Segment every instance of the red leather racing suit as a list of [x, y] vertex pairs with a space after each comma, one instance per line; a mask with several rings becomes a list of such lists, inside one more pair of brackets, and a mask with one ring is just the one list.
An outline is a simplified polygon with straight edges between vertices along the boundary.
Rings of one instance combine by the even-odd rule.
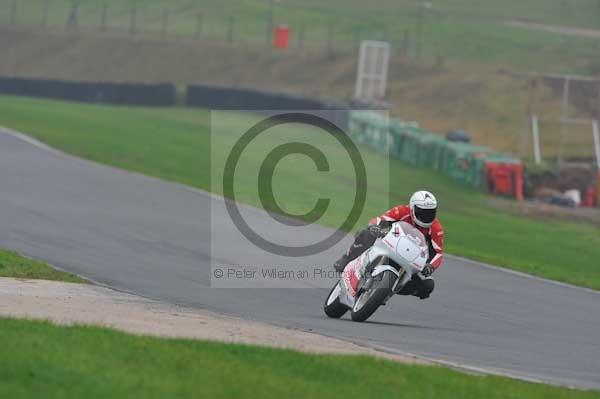
[[430, 255], [429, 258], [429, 262], [434, 269], [438, 269], [441, 265], [443, 261], [443, 251], [444, 231], [442, 226], [438, 219], [434, 220], [430, 228], [423, 228], [415, 224], [412, 218], [409, 205], [399, 205], [393, 208], [392, 208], [380, 216], [372, 219], [369, 223], [370, 225], [377, 224], [384, 222], [389, 222], [404, 221], [414, 226], [423, 233], [428, 242]]

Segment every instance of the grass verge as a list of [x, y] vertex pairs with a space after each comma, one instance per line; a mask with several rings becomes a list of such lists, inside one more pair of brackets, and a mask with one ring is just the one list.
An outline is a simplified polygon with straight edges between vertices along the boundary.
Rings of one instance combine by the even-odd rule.
[[[222, 115], [211, 136], [209, 113], [203, 110], [176, 108], [128, 108], [79, 104], [55, 101], [0, 96], [0, 124], [29, 134], [55, 147], [82, 157], [197, 187], [222, 194], [222, 188], [218, 185], [228, 152], [238, 137], [235, 133], [250, 126], [256, 118], [248, 115], [230, 114]], [[600, 228], [586, 224], [524, 218], [490, 206], [483, 194], [429, 170], [415, 169], [395, 160], [387, 162], [381, 154], [366, 151], [363, 156], [370, 170], [386, 171], [389, 166], [389, 178], [386, 173], [369, 175], [369, 187], [377, 187], [384, 194], [390, 186], [389, 195], [369, 195], [358, 227], [395, 203], [407, 201], [407, 197], [413, 190], [426, 188], [435, 192], [441, 202], [440, 217], [446, 228], [446, 249], [451, 253], [578, 285], [600, 289]], [[320, 132], [300, 127], [295, 127], [269, 135], [252, 150], [244, 153], [244, 164], [236, 173], [236, 194], [239, 201], [261, 207], [263, 203], [257, 193], [256, 175], [265, 155], [264, 149], [272, 149], [282, 139], [310, 142], [325, 151], [333, 173], [316, 172], [314, 162], [305, 156], [288, 156], [277, 164], [273, 181], [278, 204], [288, 212], [297, 214], [306, 212], [318, 197], [330, 198], [333, 205], [318, 222], [330, 226], [338, 226], [346, 216], [354, 194], [354, 178], [351, 168], [335, 169], [334, 164], [345, 157], [345, 153]], [[276, 205], [267, 201], [264, 206], [268, 208]]]
[[229, 398], [236, 397], [285, 398], [322, 397], [332, 398], [371, 397], [389, 397], [432, 398], [518, 398], [523, 399], [546, 398], [597, 398], [597, 392], [581, 391], [523, 382], [501, 377], [470, 375], [440, 367], [407, 365], [364, 356], [343, 356], [306, 354], [293, 351], [252, 346], [177, 339], [165, 339], [131, 335], [105, 328], [86, 326], [59, 327], [46, 322], [0, 318], [0, 355], [5, 360], [0, 367], [0, 396], [13, 398], [54, 397], [119, 398], [142, 397], [146, 398], [183, 397]]
[[16, 252], [0, 249], [0, 277], [6, 277], [30, 279], [39, 279], [78, 283], [87, 283], [87, 281], [82, 279], [75, 275], [54, 269], [45, 263], [27, 258], [22, 256]]

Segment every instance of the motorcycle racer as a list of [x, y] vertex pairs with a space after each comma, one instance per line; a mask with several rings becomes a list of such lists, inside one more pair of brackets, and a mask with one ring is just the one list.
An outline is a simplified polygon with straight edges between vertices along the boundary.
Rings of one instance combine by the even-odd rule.
[[416, 227], [426, 238], [429, 249], [429, 256], [427, 264], [421, 273], [422, 277], [415, 275], [402, 289], [398, 294], [403, 295], [413, 295], [426, 300], [434, 289], [434, 282], [431, 277], [432, 273], [440, 267], [443, 261], [443, 247], [444, 233], [443, 228], [436, 215], [438, 205], [435, 196], [427, 191], [417, 191], [411, 197], [408, 205], [399, 205], [389, 210], [382, 215], [371, 220], [368, 227], [358, 232], [353, 243], [346, 254], [333, 264], [336, 271], [342, 272], [348, 263], [356, 258], [373, 245], [376, 239], [385, 235], [384, 229], [394, 222], [403, 221]]

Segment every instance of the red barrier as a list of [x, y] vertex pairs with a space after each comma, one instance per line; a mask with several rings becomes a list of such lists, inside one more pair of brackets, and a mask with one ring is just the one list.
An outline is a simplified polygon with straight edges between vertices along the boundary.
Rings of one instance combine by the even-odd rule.
[[523, 165], [520, 163], [504, 163], [489, 161], [485, 161], [485, 169], [486, 185], [488, 192], [497, 195], [509, 196], [513, 197], [519, 201], [523, 200]]
[[596, 194], [595, 198], [596, 202], [596, 206], [600, 208], [600, 170], [599, 168], [597, 176], [596, 189]]
[[596, 202], [596, 192], [595, 187], [591, 186], [589, 187], [588, 187], [586, 191], [581, 205], [585, 207], [594, 207]]
[[275, 48], [281, 49], [285, 49], [288, 47], [291, 33], [290, 28], [286, 25], [280, 25], [275, 28], [274, 33], [274, 40], [273, 44]]

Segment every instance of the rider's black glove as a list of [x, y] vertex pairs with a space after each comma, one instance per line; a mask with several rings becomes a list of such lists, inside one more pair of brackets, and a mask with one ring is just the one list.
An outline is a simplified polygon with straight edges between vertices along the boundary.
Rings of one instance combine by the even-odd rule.
[[429, 277], [433, 274], [434, 270], [433, 266], [431, 264], [427, 263], [421, 272], [421, 274], [425, 277]]
[[369, 233], [373, 235], [376, 238], [380, 238], [385, 236], [386, 234], [383, 228], [378, 225], [369, 225], [368, 228]]

